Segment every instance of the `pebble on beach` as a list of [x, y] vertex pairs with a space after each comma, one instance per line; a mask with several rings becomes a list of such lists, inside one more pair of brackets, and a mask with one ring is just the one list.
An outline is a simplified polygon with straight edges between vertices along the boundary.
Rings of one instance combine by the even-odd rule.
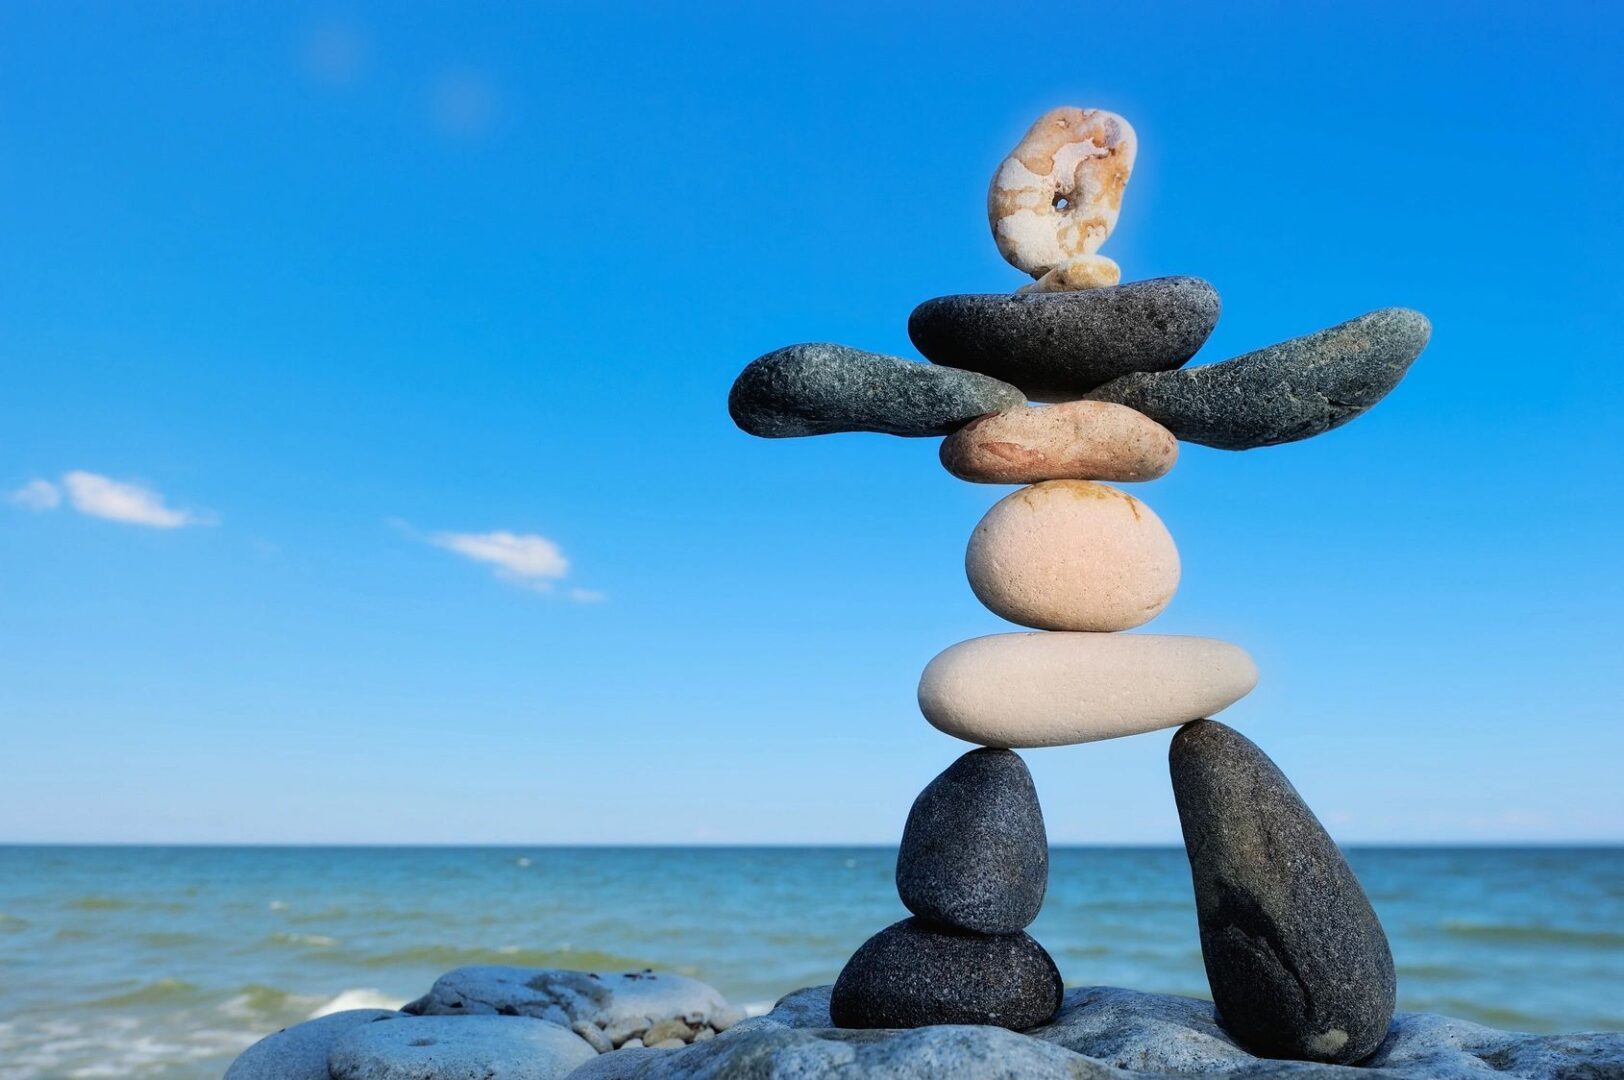
[[1008, 750], [978, 749], [963, 755], [921, 791], [909, 812], [899, 851], [895, 878], [899, 895], [908, 910], [934, 924], [985, 934], [1010, 934], [1025, 929], [1039, 913], [1048, 881], [1048, 846], [1042, 813], [1030, 772], [1019, 756]]
[[979, 372], [1018, 386], [1034, 401], [1070, 401], [1127, 373], [1163, 371], [1178, 368], [1195, 355], [1213, 331], [1220, 313], [1220, 298], [1210, 283], [1195, 277], [1164, 277], [1100, 289], [1069, 293], [948, 295], [918, 304], [909, 318], [908, 333], [921, 354], [936, 364]]
[[1281, 771], [1258, 747], [1226, 725], [1202, 719], [1177, 732], [1170, 748], [1170, 771], [1193, 878], [1202, 949], [1212, 995], [1223, 1025], [1238, 1042], [1259, 1056], [1345, 1064], [1360, 1061], [1376, 1050], [1387, 1034], [1395, 1006], [1395, 972], [1387, 938], [1364, 892], [1340, 851]]
[[737, 426], [751, 435], [778, 438], [861, 431], [916, 437], [948, 434], [978, 416], [1026, 403], [1024, 394], [1011, 385], [974, 372], [876, 354], [836, 344], [816, 343], [785, 347], [754, 360], [738, 376], [729, 395], [729, 411]]
[[1129, 629], [1151, 620], [1167, 606], [1177, 589], [1181, 567], [1176, 546], [1162, 521], [1139, 500], [1107, 485], [1075, 480], [1052, 480], [1025, 487], [994, 504], [973, 531], [966, 552], [966, 573], [975, 596], [994, 613], [1020, 625], [1049, 630], [1104, 632]]
[[1089, 398], [1126, 405], [1156, 420], [1180, 439], [1222, 449], [1240, 450], [1292, 442], [1316, 436], [1353, 420], [1378, 402], [1397, 385], [1430, 340], [1431, 325], [1424, 315], [1408, 309], [1388, 307], [1341, 324], [1218, 363], [1181, 370], [1127, 374], [1092, 391]]
[[1024, 406], [978, 418], [943, 440], [939, 454], [944, 467], [958, 478], [973, 482], [1001, 484], [1027, 484], [1054, 479], [1133, 482], [1153, 480], [1169, 472], [1178, 457], [1178, 442], [1169, 431], [1132, 409], [1106, 402], [1076, 401], [1052, 405]]
[[1234, 644], [1207, 638], [1142, 634], [1031, 632], [986, 636], [958, 643], [931, 659], [920, 680], [918, 698], [922, 713], [932, 725], [948, 734], [983, 746], [1012, 748], [1067, 745], [1119, 737], [1180, 725], [1216, 713], [1246, 695], [1257, 682], [1257, 669], [1246, 652]]
[[332, 1049], [328, 1061], [333, 1080], [558, 1080], [599, 1055], [597, 1051], [580, 1037], [561, 1025], [527, 1017], [511, 1016], [408, 1016], [352, 1028], [339, 1038]]
[[934, 926], [912, 917], [878, 932], [856, 951], [839, 976], [830, 998], [830, 1013], [835, 1026], [849, 1028], [910, 1028], [938, 1024], [985, 1024], [1021, 1030], [1047, 1022], [1060, 1007], [1062, 981], [1050, 955], [1027, 934], [995, 935], [967, 934]]

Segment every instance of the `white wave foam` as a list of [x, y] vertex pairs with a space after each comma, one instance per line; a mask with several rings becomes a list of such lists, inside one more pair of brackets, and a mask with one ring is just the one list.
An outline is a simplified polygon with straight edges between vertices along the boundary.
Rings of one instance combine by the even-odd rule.
[[398, 1009], [408, 1000], [386, 994], [374, 988], [354, 988], [344, 990], [311, 1013], [309, 1018], [314, 1019], [338, 1012], [356, 1009]]

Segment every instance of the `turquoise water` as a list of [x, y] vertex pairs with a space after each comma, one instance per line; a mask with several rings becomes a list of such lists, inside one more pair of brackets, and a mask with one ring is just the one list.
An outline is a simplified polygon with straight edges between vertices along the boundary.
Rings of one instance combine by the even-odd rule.
[[[847, 955], [869, 934], [905, 914], [892, 888], [893, 851], [878, 849], [502, 849], [0, 848], [0, 1079], [87, 1077], [217, 1078], [233, 1055], [259, 1035], [329, 1007], [401, 1002], [424, 991], [438, 973], [462, 964], [491, 963], [607, 969], [657, 967], [704, 978], [737, 1002], [763, 1005], [797, 986], [831, 981]], [[1582, 849], [1353, 849], [1349, 854], [1393, 940], [1403, 1008], [1443, 1011], [1497, 1025], [1535, 1031], [1624, 1028], [1624, 848]], [[1206, 996], [1188, 877], [1181, 849], [1082, 848], [1054, 851], [1049, 899], [1032, 932], [1051, 950], [1069, 984], [1099, 983]]]

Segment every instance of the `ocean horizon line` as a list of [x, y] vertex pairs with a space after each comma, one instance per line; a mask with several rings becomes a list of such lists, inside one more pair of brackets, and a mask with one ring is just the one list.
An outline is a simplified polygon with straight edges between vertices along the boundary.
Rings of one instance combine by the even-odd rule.
[[[763, 851], [809, 851], [896, 850], [896, 843], [826, 841], [812, 842], [742, 842], [720, 841], [566, 843], [554, 842], [415, 842], [328, 841], [312, 842], [290, 841], [37, 841], [0, 839], [0, 849], [215, 850], [272, 850], [305, 851], [317, 850], [534, 851], [674, 850]], [[1578, 839], [1570, 840], [1527, 840], [1512, 842], [1485, 840], [1355, 841], [1338, 844], [1345, 850], [1509, 851], [1624, 850], [1624, 839]], [[1084, 842], [1049, 842], [1051, 850], [1163, 851], [1183, 849], [1181, 841], [1143, 842], [1101, 840]]]

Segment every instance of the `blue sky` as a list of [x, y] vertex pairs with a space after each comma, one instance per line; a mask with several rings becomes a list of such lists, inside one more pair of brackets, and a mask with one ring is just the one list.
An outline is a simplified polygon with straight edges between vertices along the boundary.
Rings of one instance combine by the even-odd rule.
[[[738, 368], [777, 345], [825, 339], [907, 356], [906, 314], [930, 295], [1015, 288], [983, 218], [986, 178], [1035, 116], [1059, 103], [1111, 108], [1132, 120], [1141, 148], [1110, 253], [1129, 279], [1188, 272], [1217, 285], [1225, 313], [1200, 363], [1395, 304], [1432, 317], [1434, 342], [1395, 394], [1358, 422], [1311, 442], [1238, 454], [1189, 447], [1167, 479], [1134, 488], [1172, 529], [1184, 562], [1181, 592], [1149, 631], [1219, 635], [1252, 651], [1262, 682], [1223, 718], [1260, 742], [1343, 841], [1624, 840], [1619, 679], [1621, 484], [1621, 102], [1613, 70], [1624, 22], [1617, 5], [1307, 4], [821, 5], [93, 5], [37, 0], [0, 7], [0, 490], [0, 839], [38, 841], [893, 842], [917, 790], [964, 748], [924, 724], [913, 702], [918, 670], [946, 645], [1009, 627], [974, 602], [961, 571], [967, 534], [1002, 490], [958, 483], [936, 464], [936, 443], [863, 435], [767, 442], [733, 429], [724, 402]], [[1174, 841], [1177, 827], [1160, 734], [1028, 754], [1056, 842]]]

